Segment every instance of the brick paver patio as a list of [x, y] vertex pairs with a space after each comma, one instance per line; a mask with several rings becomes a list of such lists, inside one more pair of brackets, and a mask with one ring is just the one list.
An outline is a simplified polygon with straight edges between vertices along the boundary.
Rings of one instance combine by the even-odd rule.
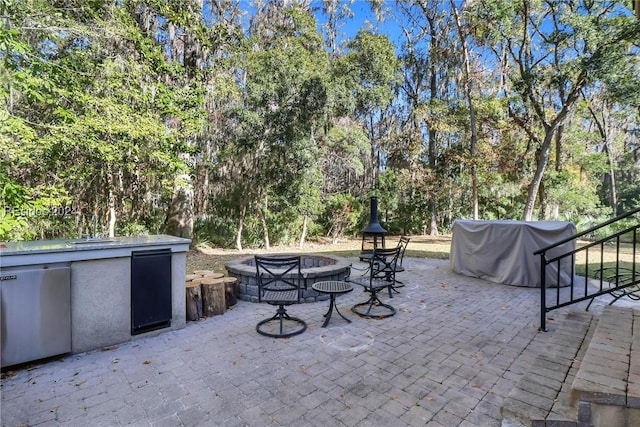
[[[383, 299], [397, 308], [397, 315], [384, 319], [360, 318], [349, 310], [350, 306], [367, 298], [359, 288], [336, 299], [341, 312], [352, 320], [350, 324], [335, 315], [326, 329], [321, 326], [329, 301], [292, 306], [289, 311], [309, 323], [307, 332], [289, 339], [272, 339], [256, 334], [255, 323], [274, 312], [271, 306], [240, 301], [223, 315], [188, 323], [184, 329], [144, 338], [109, 348], [72, 356], [6, 374], [2, 382], [1, 414], [2, 426], [38, 425], [101, 426], [388, 426], [501, 426], [500, 406], [537, 355], [535, 350], [553, 336], [554, 322], [573, 308], [563, 309], [550, 316], [548, 333], [539, 332], [539, 289], [509, 286], [452, 274], [447, 260], [406, 259], [404, 264], [407, 270], [398, 277], [406, 284], [391, 300], [383, 293]], [[590, 313], [597, 313], [603, 304], [593, 304]]]

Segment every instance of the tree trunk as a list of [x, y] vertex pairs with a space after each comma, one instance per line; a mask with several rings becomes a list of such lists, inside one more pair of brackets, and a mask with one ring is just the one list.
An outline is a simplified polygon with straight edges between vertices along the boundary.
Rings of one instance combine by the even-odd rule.
[[615, 163], [611, 149], [611, 139], [608, 124], [607, 116], [608, 106], [604, 101], [602, 107], [602, 114], [597, 114], [593, 107], [589, 107], [589, 110], [603, 142], [603, 146], [602, 151], [607, 155], [608, 167], [609, 171], [605, 176], [604, 181], [605, 189], [608, 183], [610, 193], [609, 196], [609, 201], [612, 208], [613, 216], [617, 216], [617, 194], [615, 174]]
[[369, 134], [371, 145], [371, 163], [372, 165], [370, 179], [370, 188], [375, 190], [377, 193], [378, 187], [378, 178], [380, 162], [379, 159], [379, 152], [376, 147], [375, 138], [375, 131], [373, 119], [373, 114], [369, 118]]
[[434, 236], [438, 236], [439, 234], [437, 223], [437, 210], [434, 201], [431, 201], [430, 204], [431, 216], [429, 230], [429, 235]]
[[554, 134], [553, 129], [547, 129], [544, 140], [540, 149], [537, 163], [537, 167], [533, 178], [529, 186], [527, 199], [525, 204], [523, 216], [523, 221], [532, 221], [537, 195], [540, 189], [541, 184], [549, 159], [551, 150], [551, 144]]
[[559, 172], [562, 170], [562, 144], [561, 144], [564, 127], [563, 125], [559, 125], [555, 135], [555, 170]]
[[[428, 147], [429, 165], [431, 170], [435, 172], [436, 164], [436, 132], [433, 128], [433, 126], [429, 126], [428, 139]], [[429, 230], [429, 235], [435, 236], [439, 234], [437, 226], [437, 209], [435, 192], [431, 192], [429, 196], [429, 207], [431, 216]], [[436, 79], [435, 74], [432, 74], [431, 87], [432, 85], [431, 96], [435, 96], [435, 91]], [[435, 73], [434, 69], [431, 73]]]
[[534, 110], [540, 121], [544, 127], [545, 133], [544, 139], [540, 148], [540, 155], [538, 158], [537, 168], [529, 188], [528, 195], [523, 214], [523, 220], [528, 221], [533, 220], [533, 214], [537, 195], [549, 160], [552, 142], [556, 131], [562, 126], [572, 107], [576, 101], [586, 81], [586, 71], [582, 71], [575, 84], [563, 104], [562, 108], [550, 123], [546, 122], [545, 117], [548, 113], [542, 105], [536, 101], [532, 94], [534, 93], [532, 89], [528, 90], [529, 101], [533, 104]]
[[242, 234], [244, 221], [246, 213], [246, 205], [243, 205], [241, 210], [236, 236], [236, 248], [238, 251], [242, 251]]
[[190, 184], [190, 179], [185, 176], [181, 176], [177, 180], [188, 180], [186, 185], [178, 183], [174, 186], [174, 193], [169, 210], [166, 226], [166, 232], [170, 235], [187, 238], [191, 238], [193, 234], [193, 191]]
[[306, 239], [308, 223], [308, 215], [304, 215], [303, 217], [303, 221], [301, 234], [299, 244], [299, 248], [303, 248]]
[[[115, 235], [116, 213], [116, 194], [115, 196], [113, 177], [111, 168], [109, 168], [108, 175], [108, 187], [109, 185], [108, 194], [108, 213], [109, 217], [108, 236], [113, 238]], [[93, 234], [97, 234], [97, 230], [93, 230]]]
[[226, 309], [236, 305], [237, 301], [237, 296], [238, 292], [237, 287], [237, 279], [234, 277], [225, 277], [221, 279], [225, 286], [225, 293]]
[[[476, 159], [477, 143], [477, 123], [475, 109], [472, 94], [472, 85], [469, 55], [465, 34], [463, 32], [462, 26], [460, 22], [458, 11], [453, 0], [450, 0], [451, 8], [453, 12], [457, 29], [461, 44], [464, 68], [464, 79], [463, 84], [469, 110], [470, 118], [470, 132], [471, 130], [470, 143], [471, 171], [472, 189], [472, 205], [473, 219], [478, 220], [478, 184]], [[465, 3], [464, 1], [461, 7], [464, 9]]]
[[608, 175], [609, 175], [610, 193], [610, 201], [612, 209], [613, 216], [617, 216], [617, 190], [615, 174], [615, 166], [613, 157], [609, 148], [609, 143], [607, 140], [604, 145], [608, 161], [609, 170]]
[[109, 222], [108, 233], [108, 237], [114, 237], [115, 235], [116, 213], [115, 205], [114, 207], [110, 202], [109, 211]]
[[[429, 124], [428, 137], [428, 159], [430, 171], [435, 171], [436, 165], [436, 142], [437, 134], [433, 124]], [[431, 215], [429, 231], [429, 235], [433, 236], [438, 235], [437, 222], [437, 208], [435, 192], [431, 192], [429, 199], [429, 207]], [[429, 83], [429, 95], [431, 100], [435, 100], [438, 96], [437, 87], [437, 73], [436, 62], [433, 57], [431, 61]], [[434, 20], [427, 15], [425, 15], [429, 23], [431, 40], [429, 48], [430, 52], [433, 56], [436, 49], [433, 45], [438, 38]]]
[[540, 205], [539, 214], [539, 219], [546, 219], [548, 216], [548, 201], [546, 195], [546, 187], [544, 181], [542, 181], [540, 185], [539, 192], [539, 207]]
[[258, 208], [261, 223], [263, 232], [263, 237], [264, 241], [265, 249], [270, 249], [270, 244], [268, 228], [266, 218], [265, 212], [266, 210], [266, 202], [264, 202], [264, 205], [260, 206], [259, 210]]

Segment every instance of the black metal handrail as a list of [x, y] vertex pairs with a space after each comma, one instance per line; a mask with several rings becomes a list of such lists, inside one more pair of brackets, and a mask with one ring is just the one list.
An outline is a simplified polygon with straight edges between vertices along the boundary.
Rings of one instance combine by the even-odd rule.
[[[533, 255], [540, 255], [541, 275], [541, 324], [540, 329], [546, 332], [546, 313], [556, 309], [608, 294], [616, 296], [616, 301], [622, 294], [640, 289], [640, 253], [637, 249], [640, 239], [640, 220], [637, 224], [547, 260], [546, 254], [551, 250], [571, 241], [575, 241], [607, 226], [633, 216], [640, 211], [640, 207], [550, 245], [535, 251]], [[557, 263], [557, 271], [555, 299], [547, 302], [547, 291], [546, 286], [547, 266]], [[621, 267], [621, 237], [631, 234], [631, 268]], [[584, 280], [582, 284], [577, 282], [575, 272], [575, 263], [576, 255], [584, 251], [585, 261], [585, 267]], [[616, 250], [615, 267], [605, 268], [604, 253], [604, 245], [614, 243]], [[600, 254], [597, 268], [590, 270], [589, 248], [599, 248]], [[561, 264], [570, 263], [569, 283], [562, 283], [561, 274]], [[589, 275], [590, 271], [596, 274], [597, 279], [590, 279]], [[590, 280], [599, 280], [598, 287], [594, 287]], [[613, 271], [609, 275], [604, 274], [605, 269]], [[616, 281], [610, 283], [611, 278]]]

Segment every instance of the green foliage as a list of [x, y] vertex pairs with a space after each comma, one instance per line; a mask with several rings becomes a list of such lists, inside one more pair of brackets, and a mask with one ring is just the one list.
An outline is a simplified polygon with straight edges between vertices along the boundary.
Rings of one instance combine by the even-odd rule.
[[[350, 52], [338, 60], [336, 64], [336, 74], [345, 90], [353, 93], [357, 114], [365, 115], [380, 108], [385, 109], [393, 98], [393, 86], [398, 80], [399, 76], [398, 71], [399, 63], [393, 45], [387, 36], [373, 34], [362, 29], [348, 45]], [[344, 105], [344, 101], [340, 103]]]
[[118, 235], [127, 236], [142, 236], [150, 234], [149, 230], [146, 224], [141, 223], [137, 222], [128, 222], [118, 230]]
[[343, 194], [327, 197], [324, 210], [318, 221], [323, 226], [326, 231], [327, 236], [337, 239], [346, 235], [355, 235], [359, 233], [360, 229], [359, 224], [365, 210], [364, 205], [352, 196]]
[[[456, 218], [472, 216], [472, 169], [478, 177], [479, 216], [486, 219], [520, 218], [527, 205], [527, 193], [543, 151], [540, 144], [545, 135], [560, 136], [549, 149], [550, 163], [542, 175], [536, 210], [542, 219], [570, 219], [583, 226], [610, 216], [613, 190], [621, 213], [640, 204], [640, 163], [638, 159], [638, 92], [640, 61], [637, 49], [640, 24], [615, 1], [551, 0], [468, 2], [461, 19], [472, 56], [473, 99], [477, 117], [478, 139], [474, 158], [469, 151], [470, 121], [464, 95], [460, 51], [448, 2], [428, 2], [429, 11], [403, 3], [399, 23], [406, 32], [406, 45], [396, 45], [373, 24], [339, 46], [327, 47], [312, 8], [302, 2], [220, 3], [222, 10], [198, 10], [198, 2], [154, 0], [73, 2], [73, 7], [58, 1], [32, 0], [0, 4], [0, 144], [1, 240], [77, 236], [95, 214], [103, 228], [114, 211], [116, 234], [153, 234], [163, 230], [175, 186], [194, 191], [196, 238], [219, 246], [234, 247], [241, 222], [243, 245], [260, 246], [266, 242], [260, 215], [265, 215], [271, 244], [298, 241], [305, 218], [310, 237], [358, 235], [368, 219], [369, 194], [379, 196], [381, 220], [391, 233], [425, 233], [433, 219], [444, 232]], [[569, 101], [574, 104], [560, 122], [554, 122]], [[431, 28], [426, 16], [436, 19], [433, 33], [415, 30]], [[613, 171], [617, 188], [612, 188], [607, 176]], [[399, 61], [396, 51], [402, 51], [406, 63]]]
[[638, 146], [636, 144], [635, 150], [624, 154], [619, 164], [619, 170], [616, 174], [619, 192], [619, 202], [617, 208], [619, 214], [630, 211], [640, 206], [640, 163], [637, 158]]
[[580, 174], [568, 169], [559, 172], [550, 170], [545, 178], [545, 188], [548, 188], [546, 200], [549, 204], [555, 205], [560, 215], [556, 219], [574, 221], [586, 213], [598, 211], [600, 202], [594, 189], [595, 187], [593, 182], [584, 182], [580, 180]]
[[6, 176], [0, 172], [0, 184], [2, 187], [0, 211], [1, 218], [0, 225], [0, 240], [4, 241], [15, 240], [24, 240], [34, 237], [35, 233], [29, 229], [28, 218], [31, 212], [35, 212], [35, 208], [28, 198], [28, 189], [18, 184], [10, 182]]
[[[142, 200], [138, 195], [126, 195], [123, 188], [150, 187], [161, 198], [147, 201], [156, 203], [171, 192], [174, 176], [185, 170], [185, 165], [178, 155], [185, 150], [184, 139], [199, 119], [192, 109], [203, 101], [200, 92], [182, 88], [176, 90], [159, 82], [169, 67], [161, 63], [160, 47], [146, 41], [135, 28], [129, 15], [108, 8], [107, 3], [97, 2], [79, 9], [57, 9], [48, 18], [52, 28], [71, 28], [71, 31], [30, 29], [3, 39], [6, 51], [4, 72], [11, 77], [9, 82], [13, 95], [13, 117], [3, 123], [2, 132], [6, 137], [8, 161], [13, 167], [9, 172], [14, 180], [45, 191], [57, 189], [74, 195], [79, 214], [106, 216], [106, 202], [118, 181], [123, 190], [117, 197], [136, 199], [136, 204]], [[127, 232], [127, 222], [143, 214], [145, 207], [138, 205], [135, 212], [122, 211], [123, 231]], [[51, 224], [38, 222], [29, 218], [30, 228], [51, 231]], [[20, 28], [23, 17], [16, 12], [11, 16], [10, 25]], [[79, 230], [60, 227], [54, 235], [78, 234]], [[146, 56], [138, 56], [129, 49], [135, 46], [142, 47]], [[166, 126], [170, 117], [178, 124]], [[29, 55], [18, 55], [26, 49], [30, 50]], [[35, 36], [41, 44], [31, 44]], [[34, 8], [47, 6], [31, 3]]]
[[0, 171], [0, 241], [15, 241], [28, 240], [43, 236], [56, 237], [47, 234], [47, 230], [60, 229], [68, 229], [77, 213], [77, 209], [71, 203], [71, 199], [62, 189], [41, 187], [33, 189], [24, 186], [14, 180], [5, 173], [3, 167]]
[[237, 224], [233, 220], [235, 219], [231, 216], [224, 216], [213, 214], [215, 215], [199, 216], [196, 220], [194, 226], [194, 232], [197, 242], [202, 243], [208, 243], [215, 246], [224, 247], [233, 247], [235, 242], [235, 233]]
[[323, 177], [322, 189], [325, 194], [348, 193], [355, 193], [354, 187], [361, 185], [366, 169], [365, 161], [368, 157], [371, 149], [369, 139], [360, 127], [354, 124], [340, 123], [333, 126], [324, 136], [321, 141], [321, 152], [322, 160], [321, 169]]
[[479, 187], [479, 198], [481, 209], [481, 218], [489, 220], [506, 219], [519, 219], [522, 211], [525, 196], [520, 186], [511, 181], [505, 180], [500, 175], [496, 174], [491, 181], [485, 182]]

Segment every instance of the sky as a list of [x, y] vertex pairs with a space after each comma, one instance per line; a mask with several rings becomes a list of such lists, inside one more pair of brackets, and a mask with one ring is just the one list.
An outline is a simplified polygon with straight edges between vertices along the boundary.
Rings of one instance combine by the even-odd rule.
[[[387, 35], [395, 43], [401, 40], [402, 35], [400, 26], [390, 17], [382, 22], [377, 22], [375, 14], [371, 9], [368, 1], [360, 0], [351, 2], [343, 1], [342, 4], [348, 4], [353, 14], [353, 18], [346, 18], [340, 31], [344, 33], [342, 38], [349, 39], [353, 39], [360, 29], [375, 28], [376, 32]], [[322, 13], [322, 1], [311, 1], [312, 7], [316, 7], [319, 11], [316, 15], [320, 28], [326, 22], [326, 18]], [[384, 4], [385, 7], [392, 7], [394, 3], [389, 1]]]

